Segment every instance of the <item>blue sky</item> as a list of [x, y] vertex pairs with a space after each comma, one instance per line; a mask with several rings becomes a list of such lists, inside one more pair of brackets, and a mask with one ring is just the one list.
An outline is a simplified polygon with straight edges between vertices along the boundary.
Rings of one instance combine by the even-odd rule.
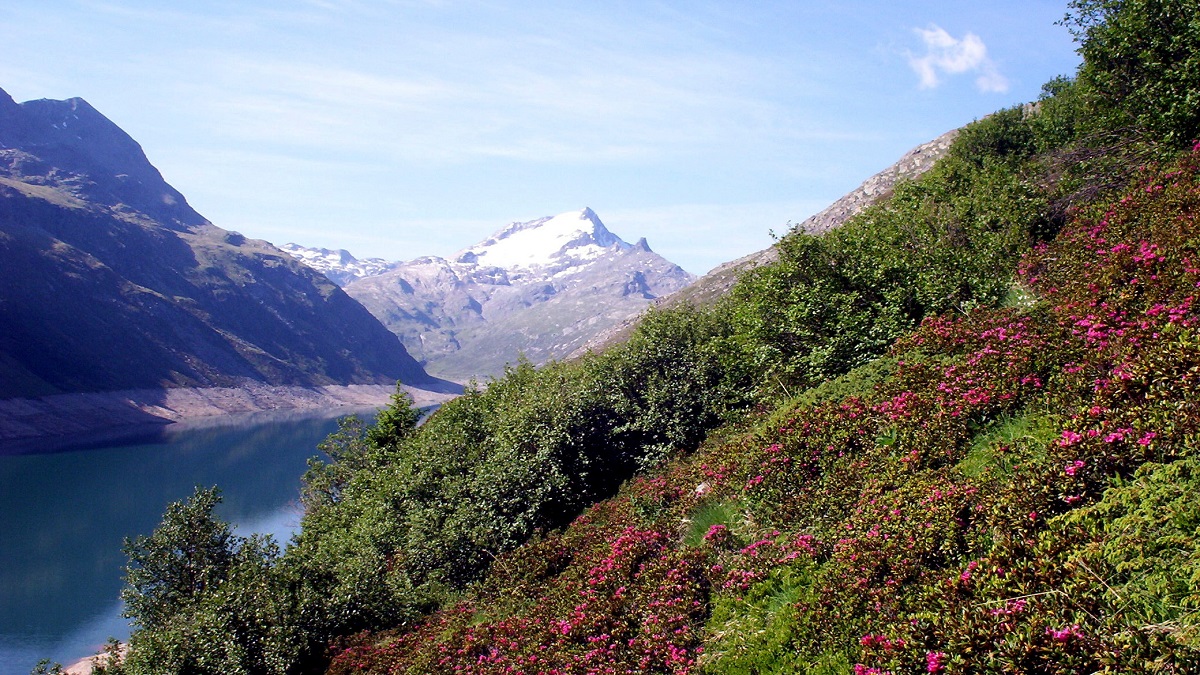
[[0, 85], [16, 99], [83, 97], [137, 139], [167, 180], [214, 224], [268, 241], [348, 249], [357, 256], [396, 259], [449, 254], [482, 239], [505, 224], [591, 206], [614, 232], [630, 241], [645, 235], [654, 249], [696, 274], [771, 244], [770, 235], [816, 212], [916, 145], [1000, 108], [1035, 99], [1044, 81], [1074, 71], [1079, 59], [1067, 30], [1053, 24], [1066, 12], [1065, 1], [653, 2], [507, 2], [436, 0], [315, 0], [164, 3], [154, 0], [46, 0], [0, 5]]

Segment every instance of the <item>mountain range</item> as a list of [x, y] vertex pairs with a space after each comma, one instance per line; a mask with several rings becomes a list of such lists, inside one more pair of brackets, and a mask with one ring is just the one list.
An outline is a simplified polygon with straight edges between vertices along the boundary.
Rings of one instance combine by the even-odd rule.
[[478, 244], [463, 249], [448, 258], [429, 256], [392, 264], [377, 258], [358, 260], [344, 250], [313, 249], [287, 243], [282, 248], [343, 286], [346, 291], [400, 338], [407, 350], [435, 375], [459, 381], [500, 375], [505, 367], [523, 357], [536, 364], [567, 356], [613, 325], [632, 319], [658, 299], [688, 286], [696, 277], [651, 250], [644, 237], [632, 245], [608, 230], [594, 210], [584, 209], [524, 222], [512, 222]]
[[0, 89], [0, 311], [0, 398], [147, 388], [239, 386], [244, 383], [305, 386], [434, 382], [391, 333], [334, 283], [270, 244], [219, 228], [192, 209], [180, 193], [165, 182], [136, 141], [82, 99], [31, 101], [19, 104]]

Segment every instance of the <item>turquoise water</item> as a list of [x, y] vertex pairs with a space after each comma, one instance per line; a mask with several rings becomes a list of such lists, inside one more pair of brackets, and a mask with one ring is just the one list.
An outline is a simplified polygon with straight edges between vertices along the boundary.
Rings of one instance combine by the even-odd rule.
[[336, 427], [336, 419], [258, 414], [214, 427], [166, 431], [157, 438], [122, 445], [36, 455], [0, 456], [0, 675], [27, 675], [41, 657], [67, 663], [95, 652], [109, 636], [127, 638], [129, 628], [120, 616], [119, 596], [124, 559], [121, 549], [124, 538], [152, 532], [168, 503], [189, 497], [197, 486], [220, 486], [224, 499], [217, 515], [236, 524], [239, 534], [270, 532], [284, 543], [299, 521], [298, 490], [307, 459], [317, 454], [316, 445]]

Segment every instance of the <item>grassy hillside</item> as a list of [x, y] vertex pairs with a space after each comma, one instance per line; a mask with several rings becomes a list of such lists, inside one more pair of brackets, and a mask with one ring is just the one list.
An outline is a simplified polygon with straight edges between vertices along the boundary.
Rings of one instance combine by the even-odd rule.
[[593, 507], [563, 531], [547, 534], [497, 560], [486, 579], [466, 597], [412, 629], [359, 636], [334, 658], [332, 672], [602, 673], [607, 672], [1190, 672], [1200, 660], [1200, 605], [1196, 451], [1200, 408], [1194, 394], [1200, 363], [1193, 298], [1200, 280], [1195, 219], [1200, 202], [1200, 152], [1145, 173], [1122, 197], [1078, 211], [1054, 241], [1026, 254], [1011, 306], [927, 319], [880, 359], [821, 385], [624, 487], [618, 496]]
[[212, 517], [213, 491], [171, 508], [157, 532], [130, 543], [126, 602], [137, 625], [127, 661], [108, 672], [557, 673], [681, 673], [1194, 672], [1200, 659], [1200, 513], [1195, 505], [1200, 345], [1194, 299], [1200, 284], [1200, 144], [1196, 108], [1153, 108], [1127, 91], [1155, 91], [1163, 101], [1192, 95], [1200, 38], [1195, 1], [1078, 1], [1070, 6], [1086, 60], [1076, 79], [1051, 82], [1040, 102], [999, 112], [964, 129], [938, 166], [827, 235], [789, 234], [779, 242], [779, 261], [748, 273], [714, 309], [683, 308], [649, 314], [627, 344], [571, 363], [519, 368], [445, 406], [418, 429], [412, 409], [401, 399], [370, 427], [351, 419], [306, 478], [303, 530], [283, 553], [269, 541], [238, 538]]

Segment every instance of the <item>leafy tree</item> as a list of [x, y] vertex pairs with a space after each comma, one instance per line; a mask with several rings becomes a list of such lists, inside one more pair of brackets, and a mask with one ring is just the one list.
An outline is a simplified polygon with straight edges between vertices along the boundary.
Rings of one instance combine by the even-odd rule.
[[221, 501], [217, 488], [197, 489], [191, 499], [169, 505], [161, 525], [150, 535], [126, 541], [125, 549], [129, 560], [126, 570], [127, 587], [122, 593], [126, 615], [136, 625], [127, 658], [119, 666], [109, 665], [104, 672], [140, 674], [164, 672], [231, 675], [285, 673], [293, 669], [307, 643], [295, 626], [291, 589], [276, 569], [279, 550], [270, 537], [255, 536], [244, 538], [233, 535], [228, 524], [213, 517], [213, 509]]
[[62, 675], [64, 672], [62, 665], [59, 663], [52, 663], [50, 659], [41, 659], [31, 671], [31, 675]]
[[1039, 116], [1019, 106], [998, 112], [963, 129], [944, 159], [929, 174], [897, 186], [891, 198], [868, 208], [839, 228], [820, 236], [794, 231], [778, 241], [779, 261], [750, 271], [734, 288], [727, 302], [736, 340], [753, 367], [770, 379], [763, 384], [791, 389], [810, 386], [865, 364], [884, 354], [896, 338], [916, 327], [925, 316], [997, 303], [1006, 295], [1017, 258], [1036, 235], [1044, 236], [1051, 229], [1045, 222], [1046, 191], [1021, 173], [1036, 152], [1037, 136], [1031, 121]]
[[391, 396], [391, 404], [380, 411], [376, 416], [375, 423], [367, 432], [367, 440], [376, 447], [386, 447], [395, 446], [414, 432], [422, 416], [421, 410], [416, 407], [411, 396], [406, 393], [398, 381], [395, 393]]
[[1079, 51], [1084, 59], [1078, 78], [1086, 86], [1086, 98], [1099, 122], [1108, 129], [1132, 126], [1142, 129], [1176, 147], [1200, 138], [1200, 0], [1071, 0], [1064, 22], [1080, 43]]
[[127, 586], [122, 592], [126, 617], [132, 619], [135, 626], [152, 630], [168, 624], [178, 614], [192, 605], [204, 592], [220, 583], [227, 575], [234, 562], [234, 538], [228, 525], [213, 517], [213, 510], [220, 501], [219, 490], [215, 488], [198, 489], [190, 500], [170, 504], [159, 527], [151, 535], [125, 541], [124, 551], [128, 559], [125, 577]]

